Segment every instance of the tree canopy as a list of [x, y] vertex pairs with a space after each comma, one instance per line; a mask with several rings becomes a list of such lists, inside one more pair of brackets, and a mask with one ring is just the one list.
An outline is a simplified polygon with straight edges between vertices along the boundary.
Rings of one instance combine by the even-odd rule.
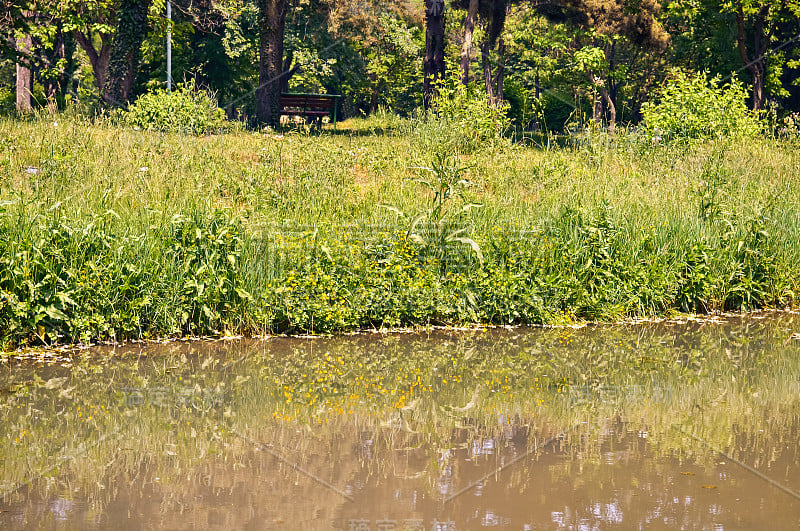
[[494, 106], [506, 106], [522, 127], [563, 127], [565, 123], [587, 119], [612, 129], [617, 122], [638, 122], [642, 104], [657, 97], [657, 89], [674, 71], [740, 79], [748, 86], [751, 109], [758, 111], [769, 105], [783, 114], [800, 111], [800, 2], [793, 0], [675, 0], [666, 4], [658, 0], [307, 0], [174, 0], [172, 22], [165, 20], [165, 0], [0, 0], [0, 110], [14, 110], [13, 96], [28, 94], [32, 104], [79, 102], [90, 105], [124, 106], [149, 90], [165, 84], [165, 40], [168, 26], [173, 36], [173, 77], [179, 82], [192, 79], [196, 86], [213, 92], [229, 116], [276, 124], [279, 92], [295, 91], [343, 94], [345, 115], [375, 112], [381, 105], [403, 115], [429, 103], [439, 83], [453, 75], [463, 84], [477, 84]]

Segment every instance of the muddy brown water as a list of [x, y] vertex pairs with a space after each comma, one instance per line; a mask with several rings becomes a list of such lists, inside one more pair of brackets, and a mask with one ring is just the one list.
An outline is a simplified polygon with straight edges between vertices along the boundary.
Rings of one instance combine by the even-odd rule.
[[303, 529], [385, 530], [394, 529], [800, 529], [800, 339], [800, 315], [776, 313], [729, 318], [719, 323], [683, 322], [548, 330], [527, 329], [371, 335], [330, 338], [185, 343], [93, 349], [68, 364], [27, 361], [6, 362], [0, 375], [0, 528]]

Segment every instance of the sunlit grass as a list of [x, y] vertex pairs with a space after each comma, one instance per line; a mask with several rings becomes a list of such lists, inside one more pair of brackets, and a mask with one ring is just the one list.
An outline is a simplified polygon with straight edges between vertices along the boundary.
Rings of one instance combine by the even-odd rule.
[[0, 120], [0, 247], [0, 315], [6, 344], [92, 341], [96, 339], [230, 333], [327, 332], [386, 326], [468, 323], [548, 323], [668, 314], [674, 312], [795, 306], [800, 276], [800, 194], [796, 177], [800, 172], [800, 156], [793, 146], [772, 140], [731, 140], [685, 146], [644, 145], [626, 136], [588, 138], [567, 147], [529, 147], [502, 140], [468, 155], [453, 154], [470, 183], [462, 201], [482, 205], [459, 215], [459, 200], [450, 201], [452, 231], [476, 241], [485, 259], [482, 265], [468, 246], [454, 242], [435, 250], [405, 238], [416, 214], [430, 210], [432, 198], [414, 179], [428, 175], [413, 168], [432, 164], [431, 146], [406, 133], [407, 122], [377, 118], [341, 124], [338, 132], [233, 132], [207, 136], [159, 134], [61, 116], [26, 121]]

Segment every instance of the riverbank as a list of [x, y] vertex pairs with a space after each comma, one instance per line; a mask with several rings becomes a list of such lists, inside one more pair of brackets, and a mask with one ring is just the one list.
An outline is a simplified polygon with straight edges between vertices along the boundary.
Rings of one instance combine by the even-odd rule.
[[280, 333], [335, 333], [363, 329], [427, 325], [506, 324], [555, 324], [663, 316], [678, 312], [711, 312], [796, 307], [800, 276], [800, 158], [796, 146], [772, 140], [727, 140], [680, 146], [646, 144], [629, 136], [587, 138], [563, 148], [525, 147], [502, 141], [462, 156], [439, 156], [435, 146], [412, 135], [371, 132], [364, 122], [320, 134], [234, 132], [204, 138], [145, 132], [61, 117], [24, 122], [0, 119], [0, 330], [6, 347], [197, 335], [262, 335]]

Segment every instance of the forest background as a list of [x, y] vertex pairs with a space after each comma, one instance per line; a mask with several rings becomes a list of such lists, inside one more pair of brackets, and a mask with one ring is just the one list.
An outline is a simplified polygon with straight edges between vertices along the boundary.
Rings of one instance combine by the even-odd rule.
[[666, 82], [680, 75], [701, 73], [724, 82], [738, 78], [748, 89], [751, 108], [783, 116], [800, 110], [800, 2], [739, 0], [568, 0], [564, 1], [470, 0], [176, 0], [172, 5], [172, 21], [165, 19], [165, 0], [1, 0], [0, 11], [0, 111], [8, 113], [40, 106], [75, 107], [92, 112], [107, 106], [126, 106], [144, 93], [166, 87], [166, 31], [171, 30], [173, 79], [212, 91], [229, 118], [245, 118], [256, 122], [275, 123], [276, 94], [282, 91], [342, 94], [344, 116], [362, 116], [382, 108], [407, 117], [427, 103], [440, 77], [474, 85], [492, 105], [506, 110], [518, 131], [546, 130], [561, 131], [569, 124], [601, 123], [613, 130], [617, 123], [636, 124], [642, 120], [642, 104], [657, 97]]

